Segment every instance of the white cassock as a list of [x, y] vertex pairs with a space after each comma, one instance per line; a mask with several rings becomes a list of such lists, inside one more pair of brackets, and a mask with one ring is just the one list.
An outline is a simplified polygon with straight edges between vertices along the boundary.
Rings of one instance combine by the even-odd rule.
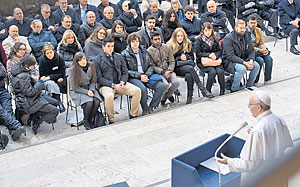
[[241, 177], [242, 184], [245, 177], [248, 177], [254, 173], [256, 169], [263, 165], [264, 161], [268, 160], [267, 161], [280, 158], [284, 154], [284, 150], [288, 147], [292, 147], [293, 143], [288, 129], [286, 123], [284, 119], [274, 114], [269, 110], [257, 116], [258, 124], [253, 128], [251, 133], [244, 145], [239, 158], [228, 158], [228, 164], [230, 171], [235, 172], [242, 172], [242, 179]]

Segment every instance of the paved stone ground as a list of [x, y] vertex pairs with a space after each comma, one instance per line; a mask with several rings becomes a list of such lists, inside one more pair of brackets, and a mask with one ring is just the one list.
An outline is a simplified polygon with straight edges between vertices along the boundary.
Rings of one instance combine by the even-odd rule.
[[[197, 93], [195, 89], [193, 105], [184, 106], [186, 91], [185, 81], [181, 80], [180, 92], [184, 95], [180, 97], [180, 103], [172, 104], [169, 109], [160, 107], [154, 114], [128, 121], [126, 102], [123, 101], [123, 109], [119, 109], [119, 99], [116, 100], [116, 124], [86, 132], [82, 126], [79, 130], [72, 128], [64, 122], [66, 113], [59, 115], [58, 121], [55, 125], [55, 130], [51, 130], [51, 125], [43, 123], [35, 137], [29, 127], [27, 131], [27, 135], [16, 142], [11, 141], [5, 150], [0, 152], [0, 186], [102, 186], [125, 181], [131, 186], [170, 186], [171, 158], [224, 133], [233, 132], [243, 121], [254, 122], [247, 108], [248, 98], [250, 94], [247, 90], [209, 100], [197, 97]], [[271, 93], [273, 101], [273, 111], [285, 117], [294, 140], [300, 137], [300, 119], [299, 110], [300, 106], [299, 97], [300, 69], [299, 56], [295, 56], [285, 51], [285, 39], [278, 42], [275, 49], [273, 46], [274, 40], [267, 38], [266, 41], [274, 61], [272, 84], [261, 88]], [[298, 175], [290, 181], [290, 186], [300, 186]], [[218, 96], [218, 84], [213, 87], [213, 94]], [[243, 138], [247, 136], [246, 132], [242, 132], [237, 135]], [[1, 125], [1, 131], [7, 134], [7, 130]], [[70, 115], [74, 115], [74, 110]]]

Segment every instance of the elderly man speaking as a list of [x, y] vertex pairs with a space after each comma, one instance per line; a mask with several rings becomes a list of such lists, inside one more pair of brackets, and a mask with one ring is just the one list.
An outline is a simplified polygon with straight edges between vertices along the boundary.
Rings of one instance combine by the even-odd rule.
[[222, 159], [217, 160], [224, 164], [228, 164], [229, 168], [232, 172], [242, 172], [242, 184], [245, 177], [248, 177], [254, 174], [255, 171], [260, 167], [267, 161], [278, 159], [282, 157], [286, 148], [293, 146], [293, 144], [288, 128], [284, 119], [280, 117], [275, 114], [270, 110], [271, 104], [271, 99], [268, 93], [264, 91], [259, 90], [249, 97], [249, 102], [248, 107], [253, 116], [258, 120], [258, 124], [251, 130], [250, 135], [246, 141], [240, 155], [240, 158], [230, 158], [221, 153]]

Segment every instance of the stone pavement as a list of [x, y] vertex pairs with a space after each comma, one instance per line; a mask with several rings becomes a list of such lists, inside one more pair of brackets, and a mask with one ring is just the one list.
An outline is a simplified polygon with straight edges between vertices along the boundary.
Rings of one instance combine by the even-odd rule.
[[[182, 93], [179, 104], [172, 104], [169, 110], [160, 107], [156, 113], [128, 121], [126, 102], [123, 102], [123, 109], [118, 109], [118, 103], [114, 104], [118, 113], [116, 117], [117, 123], [112, 125], [86, 132], [82, 126], [79, 131], [65, 124], [65, 113], [59, 116], [58, 121], [55, 125], [55, 130], [52, 130], [50, 125], [43, 123], [35, 137], [29, 127], [27, 130], [27, 136], [22, 138], [17, 142], [10, 141], [6, 150], [0, 152], [0, 186], [103, 186], [125, 181], [131, 186], [170, 186], [171, 166], [171, 158], [224, 133], [232, 133], [245, 120], [250, 124], [255, 121], [251, 116], [247, 106], [250, 92], [245, 90], [209, 100], [198, 97], [195, 89], [193, 104], [186, 106], [185, 102], [186, 88], [185, 83], [182, 79], [180, 89]], [[281, 40], [274, 49], [273, 44], [274, 39], [269, 39], [267, 45], [272, 52], [271, 54], [274, 59], [273, 76], [273, 84], [259, 88], [269, 91], [273, 99], [272, 110], [285, 118], [289, 126], [293, 139], [300, 138], [300, 119], [299, 110], [300, 106], [299, 97], [300, 69], [299, 56], [295, 56], [285, 51], [285, 40]], [[291, 179], [290, 186], [300, 186], [298, 177]], [[243, 138], [247, 137], [246, 129], [237, 135]], [[216, 84], [213, 90], [214, 95], [218, 95], [218, 85]], [[8, 133], [1, 125], [1, 132]]]

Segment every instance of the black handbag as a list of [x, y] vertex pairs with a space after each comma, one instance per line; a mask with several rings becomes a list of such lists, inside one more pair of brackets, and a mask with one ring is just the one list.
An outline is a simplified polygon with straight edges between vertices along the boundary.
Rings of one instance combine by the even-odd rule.
[[177, 65], [175, 66], [179, 66], [180, 68], [180, 66], [189, 65], [194, 66], [194, 61], [192, 60], [186, 60], [184, 61], [176, 61]]
[[96, 112], [95, 117], [93, 123], [95, 128], [103, 126], [107, 125], [106, 124], [106, 120], [102, 113], [98, 112]]

